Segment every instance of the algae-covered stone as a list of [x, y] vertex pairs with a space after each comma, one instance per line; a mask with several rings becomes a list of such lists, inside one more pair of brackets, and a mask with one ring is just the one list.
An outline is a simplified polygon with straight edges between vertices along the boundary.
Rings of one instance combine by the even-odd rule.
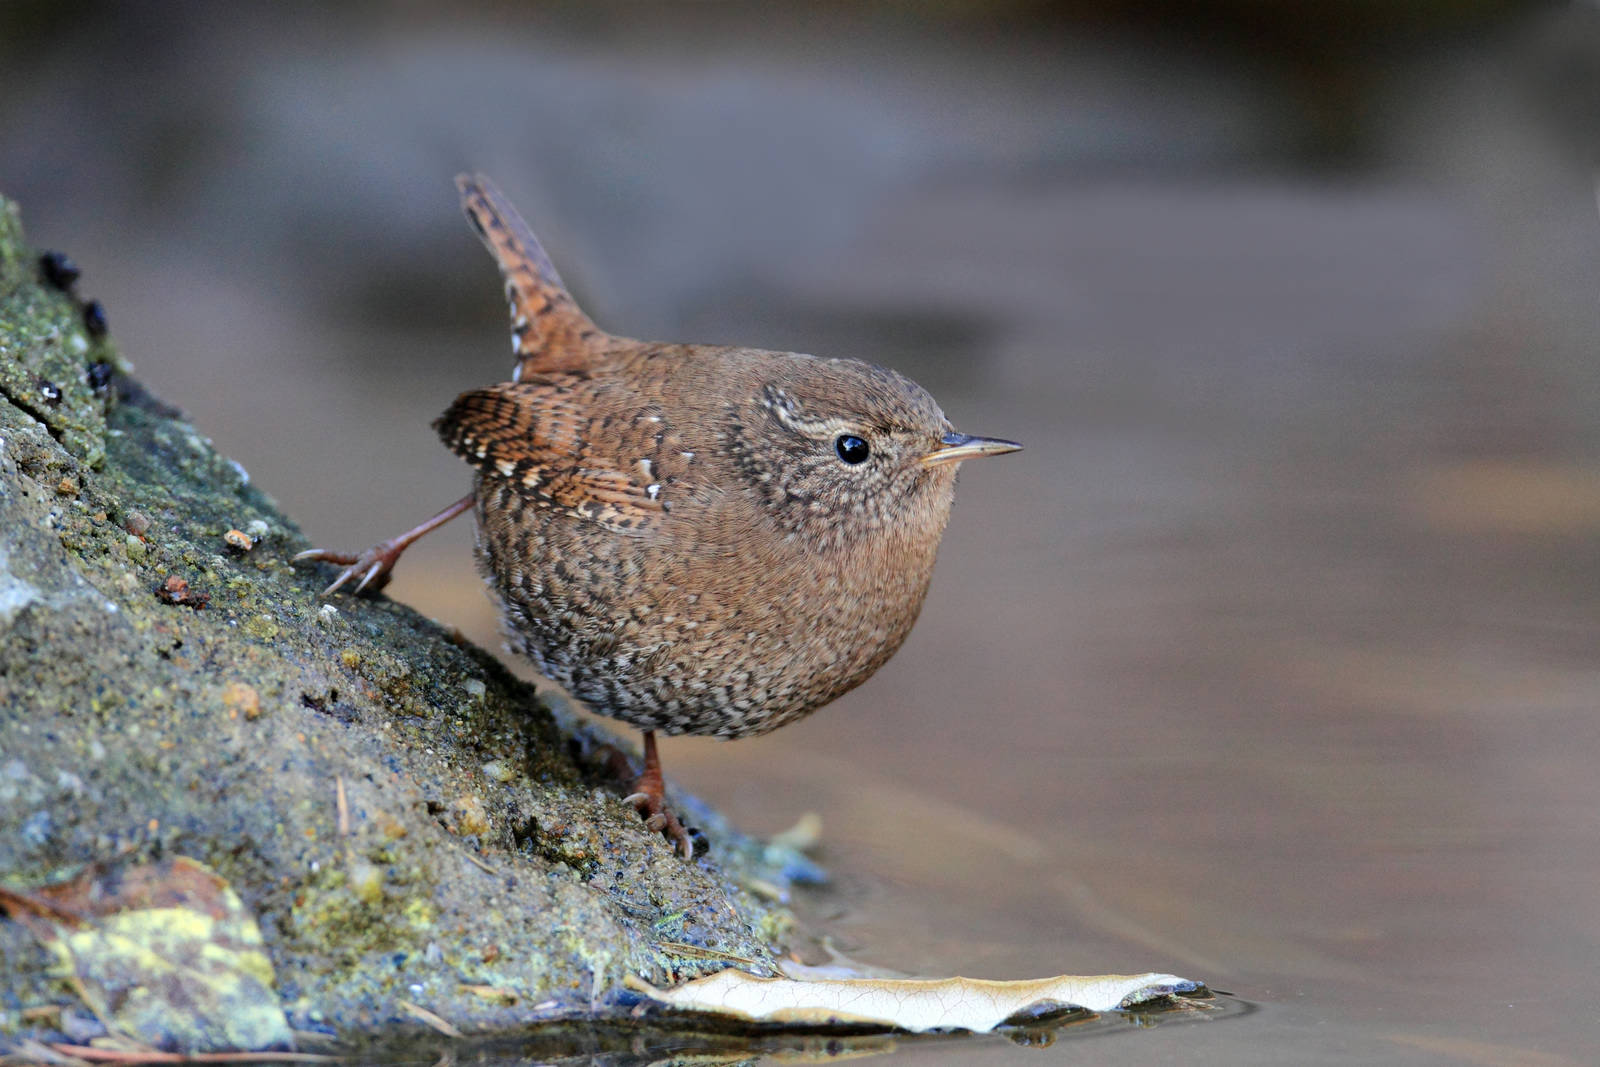
[[104, 459], [104, 372], [93, 369], [98, 364], [119, 368], [119, 360], [107, 339], [92, 337], [72, 296], [41, 282], [38, 258], [27, 251], [16, 206], [0, 199], [0, 335], [0, 397], [41, 423], [74, 457], [93, 468]]
[[[657, 985], [718, 969], [731, 958], [766, 973], [789, 920], [765, 892], [784, 872], [689, 796], [672, 798], [717, 840], [715, 855], [687, 865], [622, 802], [587, 728], [545, 706], [485, 652], [453, 640], [437, 625], [384, 598], [319, 599], [326, 576], [289, 564], [305, 540], [272, 501], [193, 427], [123, 374], [88, 373], [95, 365], [119, 365], [107, 342], [80, 337], [82, 308], [39, 277], [37, 253], [23, 246], [15, 209], [0, 199], [0, 888], [31, 893], [92, 870], [107, 878], [181, 854], [204, 864], [235, 891], [243, 916], [254, 916], [289, 1024], [350, 1034], [418, 1024], [406, 1001], [470, 1033], [553, 1019], [621, 1015], [631, 999], [622, 982], [631, 973]], [[13, 919], [0, 921], [0, 1031], [46, 1026], [48, 1004], [73, 1004], [37, 937]], [[266, 1041], [258, 1030], [219, 1036], [207, 1048]], [[62, 387], [59, 406], [31, 391], [42, 377]], [[227, 530], [251, 533], [249, 553], [228, 549]]]

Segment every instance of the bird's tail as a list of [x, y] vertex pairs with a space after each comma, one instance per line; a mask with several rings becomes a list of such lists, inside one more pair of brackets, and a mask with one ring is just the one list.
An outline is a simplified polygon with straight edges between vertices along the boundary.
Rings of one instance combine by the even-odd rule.
[[462, 174], [455, 178], [464, 212], [500, 267], [510, 308], [513, 349], [517, 362], [512, 379], [520, 380], [525, 373], [580, 369], [588, 365], [590, 355], [608, 339], [577, 306], [534, 233], [500, 190], [486, 176]]

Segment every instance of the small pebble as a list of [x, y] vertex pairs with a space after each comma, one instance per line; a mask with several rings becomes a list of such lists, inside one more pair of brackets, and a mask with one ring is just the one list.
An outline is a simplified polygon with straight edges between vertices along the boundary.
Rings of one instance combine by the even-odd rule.
[[381, 870], [375, 865], [360, 857], [352, 857], [347, 863], [346, 873], [349, 889], [365, 904], [375, 904], [381, 902], [383, 895], [383, 876]]
[[108, 389], [114, 374], [114, 369], [110, 363], [102, 360], [90, 364], [85, 371], [85, 382], [96, 395], [103, 395]]
[[83, 312], [83, 322], [86, 330], [90, 336], [97, 339], [105, 336], [109, 330], [107, 317], [103, 305], [97, 300], [93, 300], [84, 305]]
[[72, 1042], [81, 1045], [87, 1045], [93, 1040], [107, 1035], [106, 1027], [89, 1012], [68, 1008], [60, 1014], [60, 1027], [62, 1032]]
[[154, 591], [157, 598], [166, 603], [186, 606], [196, 610], [203, 608], [209, 601], [209, 594], [199, 590], [192, 589], [185, 578], [173, 575], [167, 578], [164, 583]]
[[259, 694], [253, 687], [245, 683], [235, 681], [227, 683], [224, 687], [222, 696], [223, 702], [231, 714], [241, 715], [247, 720], [254, 720], [260, 716], [261, 710]]
[[81, 274], [80, 269], [70, 257], [60, 251], [49, 251], [40, 256], [40, 269], [47, 283], [61, 291], [69, 291]]
[[484, 835], [490, 830], [491, 825], [482, 800], [474, 794], [465, 794], [452, 802], [451, 809], [455, 816], [456, 832], [461, 836]]

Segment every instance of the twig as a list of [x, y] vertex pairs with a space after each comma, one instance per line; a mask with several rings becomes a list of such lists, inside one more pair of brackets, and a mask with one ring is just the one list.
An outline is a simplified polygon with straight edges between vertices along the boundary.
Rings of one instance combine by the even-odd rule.
[[84, 1067], [86, 1061], [66, 1055], [34, 1039], [23, 1038], [6, 1054], [0, 1057], [0, 1063], [10, 1067], [39, 1067], [44, 1064], [53, 1067]]
[[498, 1000], [508, 1004], [514, 1004], [519, 1001], [520, 995], [517, 991], [486, 984], [461, 984], [460, 989], [485, 999]]
[[716, 950], [681, 942], [669, 940], [657, 940], [653, 942], [655, 947], [671, 955], [687, 958], [696, 958], [741, 964], [765, 970], [766, 966], [755, 960]]
[[444, 1035], [453, 1038], [464, 1038], [463, 1034], [451, 1024], [440, 1016], [424, 1008], [403, 999], [396, 1002], [410, 1015]]
[[342, 776], [336, 776], [336, 792], [337, 832], [340, 837], [347, 837], [350, 832], [350, 821], [346, 790]]
[[480, 859], [470, 852], [464, 852], [463, 855], [472, 863], [491, 875], [498, 875], [498, 871], [484, 861]]

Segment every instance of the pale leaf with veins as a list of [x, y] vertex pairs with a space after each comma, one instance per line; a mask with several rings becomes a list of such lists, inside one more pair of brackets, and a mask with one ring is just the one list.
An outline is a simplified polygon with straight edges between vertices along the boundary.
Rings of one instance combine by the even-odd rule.
[[989, 1031], [1011, 1018], [1050, 1009], [1076, 1007], [1095, 1012], [1119, 1010], [1178, 995], [1203, 993], [1203, 984], [1168, 974], [1073, 976], [1011, 981], [960, 978], [924, 979], [849, 978], [816, 980], [760, 978], [733, 968], [668, 989], [658, 989], [631, 975], [626, 984], [657, 1001], [682, 1010], [708, 1013], [755, 1022], [815, 1025], [840, 1024], [876, 1024], [914, 1032], [949, 1030]]

